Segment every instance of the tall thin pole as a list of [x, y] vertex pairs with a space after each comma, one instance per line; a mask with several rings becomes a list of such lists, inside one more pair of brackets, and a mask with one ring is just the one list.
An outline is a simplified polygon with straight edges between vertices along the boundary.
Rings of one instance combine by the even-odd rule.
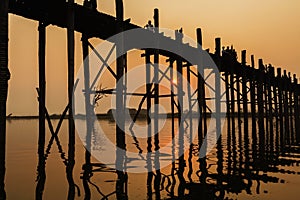
[[8, 90], [8, 81], [10, 77], [8, 66], [8, 10], [9, 0], [2, 0], [0, 3], [0, 199], [5, 199], [6, 195], [4, 187], [5, 171], [5, 165], [6, 135], [6, 106]]
[[46, 25], [42, 22], [40, 22], [39, 25], [39, 79], [39, 128], [38, 149], [39, 160], [38, 163], [38, 174], [40, 178], [37, 184], [36, 189], [36, 199], [42, 199], [45, 182], [46, 177], [45, 170], [45, 159], [44, 155], [45, 139], [45, 87], [46, 82], [45, 81], [46, 76], [45, 75], [45, 57], [46, 33]]
[[247, 80], [245, 68], [246, 68], [246, 50], [243, 50], [242, 53], [242, 72], [243, 70], [242, 79], [242, 85], [243, 103], [243, 110], [244, 126], [244, 130], [245, 138], [247, 133], [248, 135], [248, 103], [247, 86]]
[[73, 100], [74, 78], [74, 10], [73, 3], [74, 5], [74, 0], [69, 0], [68, 3], [68, 13], [67, 18], [68, 22], [67, 33], [68, 58], [68, 90], [69, 112], [69, 117], [68, 121], [69, 129], [69, 135], [68, 154], [67, 173], [67, 177], [69, 184], [68, 200], [69, 199], [74, 199], [75, 197], [75, 186], [73, 178], [73, 170], [75, 163], [75, 128], [73, 116]]
[[[159, 86], [158, 82], [159, 76], [159, 48], [155, 49], [154, 58], [154, 101], [154, 106], [155, 104], [154, 111], [154, 132], [155, 136], [154, 137], [155, 141], [154, 142], [155, 146], [155, 150], [158, 150], [159, 148], [159, 136], [158, 129], [159, 131], [158, 125], [159, 103]], [[157, 34], [156, 41], [155, 41], [158, 47], [159, 45], [159, 40], [158, 42], [159, 35], [158, 37], [159, 31], [159, 11], [160, 10], [156, 9], [154, 11], [154, 21], [155, 33]]]
[[[124, 46], [123, 42], [124, 42], [122, 37], [120, 43], [116, 45], [116, 54], [117, 58], [116, 65], [116, 113], [118, 113], [116, 116], [116, 143], [117, 147], [116, 154], [116, 164], [118, 179], [117, 184], [116, 182], [117, 199], [119, 199], [126, 195], [126, 185], [127, 175], [125, 167], [126, 163], [126, 155], [125, 150], [126, 152], [125, 131], [124, 133], [125, 127], [125, 117], [124, 112], [125, 114], [124, 96], [123, 94], [125, 90], [124, 83], [125, 81], [121, 82], [124, 74], [126, 63], [125, 65], [126, 60], [123, 54], [123, 50]], [[117, 29], [118, 33], [122, 33], [124, 29], [123, 25], [124, 17], [124, 13], [123, 0], [115, 0], [116, 8]]]

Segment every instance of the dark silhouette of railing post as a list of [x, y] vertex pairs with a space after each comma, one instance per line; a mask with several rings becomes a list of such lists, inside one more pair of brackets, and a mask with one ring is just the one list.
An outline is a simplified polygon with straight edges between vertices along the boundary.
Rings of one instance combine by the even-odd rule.
[[0, 3], [0, 199], [6, 199], [6, 195], [4, 186], [5, 172], [5, 166], [6, 134], [6, 106], [8, 90], [8, 81], [10, 77], [8, 66], [8, 16], [9, 0], [2, 0]]

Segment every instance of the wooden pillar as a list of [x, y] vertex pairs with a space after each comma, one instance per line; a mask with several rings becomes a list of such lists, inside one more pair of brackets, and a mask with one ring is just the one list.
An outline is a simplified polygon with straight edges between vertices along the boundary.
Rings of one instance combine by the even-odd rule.
[[279, 111], [278, 100], [278, 84], [275, 77], [275, 71], [273, 67], [272, 68], [272, 72], [271, 83], [273, 87], [273, 91], [274, 107], [275, 125], [275, 148], [277, 155], [279, 151], [279, 143], [280, 139], [279, 128], [279, 114], [278, 109]]
[[230, 71], [230, 92], [231, 98], [230, 96], [231, 102], [231, 127], [233, 136], [235, 137], [235, 90], [234, 86], [235, 88], [234, 80], [235, 80], [234, 76], [235, 72], [234, 66], [231, 62]]
[[293, 90], [294, 100], [294, 118], [295, 128], [296, 138], [296, 142], [299, 143], [300, 139], [300, 129], [299, 122], [300, 124], [299, 115], [299, 106], [298, 101], [299, 95], [297, 87], [298, 87], [298, 80], [296, 76], [297, 75], [294, 75], [293, 80], [293, 86], [294, 92]]
[[[280, 130], [279, 134], [280, 140], [280, 147], [283, 147], [285, 145], [284, 134], [284, 128], [283, 111], [283, 81], [281, 72], [281, 68], [278, 68], [277, 71], [277, 81], [276, 79], [278, 86], [278, 98], [279, 114], [278, 113], [279, 118], [279, 122]], [[280, 148], [280, 151], [282, 151], [282, 148]]]
[[39, 46], [38, 44], [39, 50], [38, 49], [39, 57], [38, 56], [39, 63], [39, 127], [38, 148], [38, 153], [39, 157], [38, 162], [38, 174], [40, 178], [37, 184], [36, 189], [36, 199], [42, 199], [46, 176], [45, 171], [45, 159], [44, 155], [45, 141], [45, 97], [46, 88], [45, 83], [46, 85], [45, 65], [46, 47], [45, 49], [46, 43], [46, 26], [43, 22], [39, 22], [39, 28], [38, 26], [39, 34]]
[[[204, 81], [204, 77], [203, 79], [204, 73], [204, 68], [203, 63], [199, 62], [197, 68], [197, 99], [199, 108], [198, 109], [199, 113], [198, 130], [198, 138], [199, 148], [200, 148], [203, 142], [203, 110], [206, 108], [203, 108], [203, 98], [205, 101], [205, 97], [203, 93]], [[196, 31], [197, 35], [197, 41], [198, 45], [197, 47], [201, 53], [202, 56], [202, 32], [200, 28], [199, 27]], [[200, 157], [200, 154], [199, 155]]]
[[287, 75], [286, 70], [284, 70], [283, 79], [283, 88], [284, 98], [283, 102], [284, 112], [284, 123], [285, 127], [284, 131], [285, 139], [287, 145], [290, 145], [290, 138], [289, 121], [288, 104], [288, 79]]
[[[268, 96], [268, 108], [269, 114], [268, 112], [269, 130], [269, 142], [270, 152], [273, 152], [274, 150], [274, 134], [273, 117], [273, 105], [272, 88], [272, 81], [274, 76], [274, 72], [272, 67], [270, 65], [268, 68], [267, 90]], [[273, 89], [274, 91], [274, 86]]]
[[[158, 123], [159, 105], [159, 86], [158, 82], [159, 78], [159, 49], [155, 49], [154, 58], [154, 101], [155, 106], [154, 109], [154, 134], [155, 134], [154, 138], [155, 150], [158, 150], [159, 148], [159, 136], [158, 129], [159, 131]], [[154, 11], [154, 21], [155, 33], [157, 34], [156, 41], [158, 47], [159, 45], [159, 35], [158, 37], [159, 31], [159, 11], [160, 10], [156, 9]]]
[[75, 197], [75, 184], [73, 178], [73, 170], [75, 163], [75, 127], [73, 115], [73, 100], [74, 78], [74, 9], [73, 4], [74, 6], [74, 0], [70, 0], [69, 2], [68, 0], [68, 7], [67, 12], [68, 10], [67, 19], [68, 23], [67, 32], [67, 36], [68, 58], [68, 90], [69, 112], [69, 116], [68, 120], [69, 130], [68, 156], [67, 170], [67, 178], [69, 185], [68, 199], [74, 199]]
[[294, 131], [293, 116], [293, 93], [292, 95], [293, 91], [293, 87], [291, 74], [289, 71], [288, 76], [288, 100], [289, 104], [288, 104], [289, 119], [290, 125], [289, 123], [290, 129], [291, 143], [293, 144], [295, 141]]
[[[263, 60], [261, 59], [259, 59], [259, 68], [258, 81], [257, 92], [258, 110], [258, 116], [259, 134], [259, 143], [260, 153], [263, 153], [264, 155], [265, 143], [265, 138], [264, 133], [265, 135], [264, 126], [264, 105], [263, 92], [264, 74], [264, 69]], [[262, 156], [264, 156], [263, 154]]]
[[[177, 171], [179, 181], [180, 183], [178, 189], [178, 197], [182, 198], [184, 194], [184, 192], [185, 180], [183, 175], [185, 166], [184, 153], [184, 118], [182, 117], [183, 109], [183, 90], [182, 69], [182, 64], [183, 62], [181, 57], [178, 57], [176, 61], [177, 63], [177, 94], [178, 104], [177, 102], [178, 108], [178, 131], [179, 137], [178, 135], [179, 151], [178, 149], [179, 160], [178, 173]], [[183, 36], [181, 32], [176, 30], [175, 34], [175, 38], [179, 49], [181, 48]]]
[[[256, 82], [257, 78], [256, 74], [255, 67], [254, 55], [251, 55], [251, 60], [252, 74], [252, 78], [250, 86], [250, 90], [251, 112], [252, 130], [252, 139], [257, 142], [257, 138], [256, 123], [256, 88]], [[257, 150], [253, 149], [254, 152]], [[253, 147], [256, 148], [256, 147], [257, 146]]]
[[[178, 104], [178, 123], [179, 129], [178, 127], [179, 133], [179, 153], [180, 157], [183, 157], [184, 149], [183, 141], [184, 143], [184, 119], [182, 115], [183, 111], [183, 83], [182, 76], [183, 78], [182, 71], [182, 67], [183, 63], [182, 58], [178, 57], [176, 61], [177, 63], [177, 88], [178, 98], [177, 96], [178, 101], [177, 106]], [[175, 34], [176, 40], [178, 43], [178, 47], [181, 48], [182, 42], [182, 33], [181, 33], [178, 31], [176, 31]]]
[[237, 113], [238, 129], [239, 139], [241, 139], [242, 130], [241, 129], [242, 120], [241, 119], [241, 91], [240, 87], [241, 89], [240, 82], [241, 82], [240, 79], [241, 78], [240, 74], [241, 72], [239, 71], [243, 69], [237, 69], [235, 73], [236, 75], [236, 95], [237, 109]]
[[147, 100], [146, 99], [147, 105], [147, 135], [148, 133], [147, 142], [147, 150], [148, 152], [152, 152], [152, 138], [151, 134], [152, 130], [151, 125], [151, 120], [150, 116], [151, 110], [151, 90], [151, 60], [149, 52], [146, 50], [145, 54], [146, 70], [146, 86]]
[[247, 83], [246, 60], [246, 50], [243, 50], [242, 53], [242, 73], [243, 71], [242, 78], [242, 92], [243, 102], [243, 106], [244, 130], [245, 138], [247, 133], [248, 135], [248, 102], [247, 87]]
[[[125, 68], [126, 56], [122, 54], [124, 49], [123, 42], [123, 38], [120, 38], [121, 43], [116, 45], [116, 58], [117, 56], [116, 65], [116, 123], [116, 146], [118, 147], [116, 151], [116, 164], [118, 179], [116, 183], [116, 192], [117, 198], [124, 198], [126, 195], [126, 185], [125, 183], [127, 175], [126, 170], [124, 165], [125, 157], [126, 146], [125, 135], [125, 114], [124, 95], [124, 82], [117, 83], [123, 78]], [[123, 0], [115, 0], [116, 8], [117, 32], [121, 34], [124, 30], [123, 24], [124, 22], [124, 11]]]
[[8, 65], [8, 10], [9, 0], [2, 0], [0, 3], [0, 199], [5, 199], [6, 197], [5, 189], [4, 185], [5, 175], [5, 158], [6, 152], [5, 154], [6, 146], [6, 106], [8, 91], [8, 80], [10, 79], [10, 75]]
[[91, 159], [90, 161], [91, 155], [90, 153], [91, 149], [91, 142], [92, 126], [93, 126], [91, 118], [92, 107], [91, 102], [91, 98], [90, 93], [91, 95], [90, 86], [90, 76], [89, 63], [89, 59], [88, 55], [89, 55], [88, 43], [88, 39], [86, 35], [87, 34], [82, 34], [82, 47], [84, 66], [84, 76], [85, 100], [86, 120], [86, 149], [85, 153], [86, 165], [90, 165], [91, 163]]
[[221, 76], [220, 72], [221, 66], [221, 38], [216, 38], [215, 41], [215, 53], [217, 60], [217, 65], [218, 69], [215, 69], [215, 96], [216, 120], [216, 139], [218, 139], [220, 137], [221, 133], [221, 82], [220, 84]]

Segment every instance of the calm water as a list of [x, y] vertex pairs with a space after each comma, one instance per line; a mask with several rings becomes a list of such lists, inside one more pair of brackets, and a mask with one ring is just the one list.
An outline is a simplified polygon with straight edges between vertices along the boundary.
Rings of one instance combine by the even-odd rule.
[[[198, 160], [197, 137], [189, 149], [186, 149], [184, 160], [180, 160], [184, 165], [183, 171], [179, 169], [179, 161], [153, 173], [128, 173], [128, 178], [123, 185], [125, 193], [120, 197], [131, 199], [178, 199], [178, 197], [188, 199], [295, 199], [299, 199], [300, 175], [300, 147], [296, 145], [285, 147], [272, 145], [267, 141], [263, 147], [259, 145], [250, 137], [252, 132], [248, 134], [238, 133], [228, 135], [226, 127], [225, 127], [219, 144], [215, 146], [205, 159]], [[37, 173], [38, 159], [38, 120], [12, 120], [7, 122], [6, 174], [5, 183], [5, 188], [8, 199], [35, 199], [36, 188], [39, 178]], [[75, 158], [75, 165], [73, 171], [73, 178], [75, 186], [75, 199], [101, 199], [117, 199], [116, 191], [117, 175], [114, 171], [101, 164], [92, 156], [93, 170], [83, 174], [85, 166], [85, 148], [76, 133]], [[65, 164], [68, 156], [68, 146], [67, 121], [65, 120], [62, 126], [57, 139], [52, 140], [52, 144], [48, 145], [52, 135], [47, 131], [46, 136], [47, 158], [45, 166], [45, 188], [41, 191], [44, 199], [67, 199], [69, 188]], [[163, 146], [171, 140], [171, 120], [167, 119], [160, 135], [160, 145]], [[114, 141], [115, 125], [107, 120], [99, 120], [101, 125], [110, 139]], [[127, 149], [131, 151], [138, 151], [131, 136], [127, 136]], [[146, 140], [139, 139], [139, 144], [141, 149], [146, 150]], [[55, 127], [59, 120], [53, 120]], [[143, 126], [144, 120], [137, 123]]]

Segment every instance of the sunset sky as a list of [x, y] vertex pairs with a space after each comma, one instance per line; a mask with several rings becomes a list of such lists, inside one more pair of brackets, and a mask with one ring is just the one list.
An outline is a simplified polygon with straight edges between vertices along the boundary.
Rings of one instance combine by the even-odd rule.
[[[300, 11], [300, 0], [294, 0], [285, 1], [279, 0], [226, 0], [215, 0], [211, 1], [205, 0], [124, 0], [125, 18], [131, 18], [132, 23], [143, 26], [153, 17], [153, 8], [160, 8], [160, 27], [177, 30], [182, 27], [186, 35], [195, 38], [197, 27], [202, 28], [204, 48], [214, 49], [214, 38], [221, 37], [223, 46], [234, 45], [238, 52], [247, 49], [247, 62], [249, 62], [250, 55], [254, 54], [256, 59], [263, 58], [266, 64], [270, 63], [276, 67], [281, 67], [300, 77]], [[38, 111], [37, 96], [35, 89], [38, 85], [38, 48], [38, 23], [18, 16], [10, 15], [9, 22], [9, 66], [11, 73], [11, 79], [9, 83], [9, 93], [7, 114], [20, 115], [37, 115]], [[67, 103], [67, 71], [66, 30], [50, 25], [47, 29], [47, 57], [46, 61], [47, 75], [47, 106], [50, 113], [61, 113]], [[115, 16], [113, 0], [98, 0], [98, 10]], [[80, 67], [82, 59], [80, 38], [80, 34], [76, 33], [76, 60], [75, 64], [76, 70]], [[83, 2], [78, 0], [76, 2], [80, 4]]]

